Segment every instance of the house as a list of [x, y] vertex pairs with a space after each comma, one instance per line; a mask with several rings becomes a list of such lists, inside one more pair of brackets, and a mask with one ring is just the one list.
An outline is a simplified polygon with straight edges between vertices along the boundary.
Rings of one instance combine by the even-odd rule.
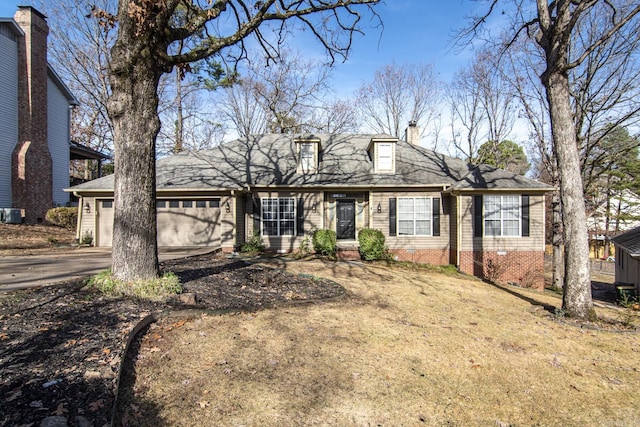
[[62, 190], [69, 185], [70, 139], [70, 107], [78, 103], [47, 61], [47, 38], [49, 29], [45, 16], [32, 7], [20, 6], [13, 18], [0, 18], [0, 119], [0, 208], [16, 208], [24, 211], [25, 221], [32, 223], [43, 221], [47, 210], [56, 205], [65, 205], [69, 200], [69, 195]]
[[605, 192], [600, 193], [590, 204], [595, 207], [588, 213], [587, 222], [589, 229], [589, 237], [592, 257], [605, 259], [609, 257], [611, 247], [610, 238], [612, 237], [640, 226], [640, 196], [629, 189], [624, 189], [619, 191]]
[[616, 248], [615, 259], [615, 282], [622, 285], [630, 285], [635, 287], [635, 295], [640, 295], [640, 227], [637, 227], [613, 238], [612, 240]]
[[[485, 277], [494, 275], [504, 281], [542, 285], [544, 246], [544, 196], [554, 189], [545, 184], [485, 165], [475, 166], [418, 146], [410, 127], [407, 142], [388, 135], [351, 135], [337, 134], [315, 135], [261, 135], [226, 143], [204, 151], [182, 153], [157, 160], [158, 246], [212, 246], [230, 252], [236, 250], [254, 233], [259, 233], [269, 250], [283, 253], [296, 251], [305, 237], [318, 228], [335, 230], [341, 248], [357, 248], [357, 234], [364, 228], [378, 229], [384, 233], [390, 250], [397, 259], [439, 265], [455, 264], [461, 271]], [[96, 246], [110, 246], [113, 222], [113, 176], [108, 176], [70, 188], [81, 199], [82, 207], [78, 235], [92, 233]]]

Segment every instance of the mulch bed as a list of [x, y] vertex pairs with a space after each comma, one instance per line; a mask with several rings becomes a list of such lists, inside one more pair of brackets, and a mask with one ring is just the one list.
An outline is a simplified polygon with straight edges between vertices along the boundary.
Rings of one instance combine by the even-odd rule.
[[90, 426], [109, 425], [114, 403], [118, 376], [128, 337], [134, 327], [149, 314], [187, 309], [208, 310], [254, 310], [274, 305], [331, 298], [345, 294], [344, 288], [333, 282], [308, 275], [294, 275], [269, 267], [250, 263], [241, 259], [229, 259], [213, 254], [164, 262], [162, 270], [175, 272], [179, 277], [186, 293], [195, 293], [198, 301], [193, 306], [174, 298], [164, 302], [155, 302], [107, 297], [83, 286], [83, 281], [73, 281], [0, 295], [0, 426], [40, 426], [43, 420], [49, 425]]

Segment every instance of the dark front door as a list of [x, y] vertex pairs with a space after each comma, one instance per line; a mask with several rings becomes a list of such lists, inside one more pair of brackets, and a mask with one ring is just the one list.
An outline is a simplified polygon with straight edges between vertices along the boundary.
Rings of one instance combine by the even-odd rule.
[[336, 231], [337, 239], [355, 239], [355, 204], [353, 200], [337, 200], [337, 229]]

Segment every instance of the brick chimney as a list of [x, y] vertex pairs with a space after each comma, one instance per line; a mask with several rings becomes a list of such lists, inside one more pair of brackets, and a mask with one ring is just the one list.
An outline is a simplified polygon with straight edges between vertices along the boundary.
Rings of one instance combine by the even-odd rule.
[[411, 120], [405, 132], [405, 140], [410, 144], [419, 145], [420, 139], [420, 131], [415, 120]]
[[24, 209], [25, 222], [30, 223], [43, 222], [47, 211], [53, 205], [52, 186], [52, 158], [48, 147], [47, 92], [48, 71], [47, 52], [47, 39], [49, 28], [44, 15], [32, 7], [20, 5], [14, 19], [24, 32], [25, 36], [18, 39], [18, 140], [12, 155], [12, 203], [14, 208]]

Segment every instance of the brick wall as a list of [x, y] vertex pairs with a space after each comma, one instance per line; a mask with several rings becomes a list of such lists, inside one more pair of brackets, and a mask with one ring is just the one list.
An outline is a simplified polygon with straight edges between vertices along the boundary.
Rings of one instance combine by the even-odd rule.
[[399, 249], [390, 249], [390, 251], [398, 261], [406, 261], [418, 263], [424, 263], [434, 265], [448, 265], [452, 263], [450, 259], [450, 252], [448, 248], [444, 249], [417, 249], [413, 250]]
[[26, 34], [18, 40], [18, 141], [13, 152], [12, 161], [12, 207], [23, 209], [26, 223], [43, 222], [47, 211], [53, 205], [52, 184], [52, 161], [47, 139], [47, 39], [49, 28], [43, 15], [31, 7], [20, 7], [13, 18]]
[[544, 251], [514, 251], [502, 253], [490, 251], [479, 252], [467, 251], [460, 252], [460, 262], [459, 271], [470, 274], [500, 283], [510, 283], [514, 282], [526, 287], [529, 287], [540, 290], [544, 289]]

